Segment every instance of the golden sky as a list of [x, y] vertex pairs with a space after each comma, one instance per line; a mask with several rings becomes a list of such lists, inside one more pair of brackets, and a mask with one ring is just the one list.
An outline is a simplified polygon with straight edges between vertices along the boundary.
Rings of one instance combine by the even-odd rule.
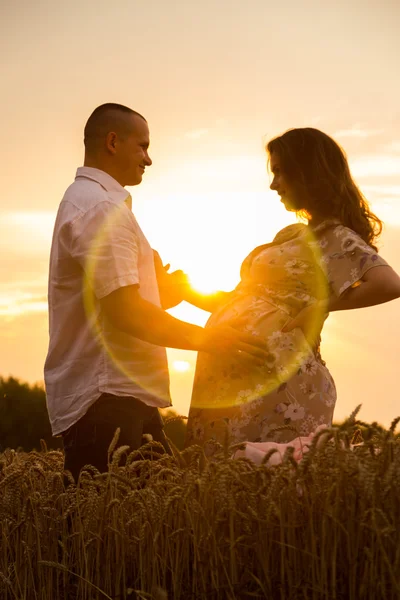
[[[237, 284], [241, 262], [253, 247], [269, 241], [281, 227], [294, 221], [269, 189], [263, 142], [291, 127], [314, 126], [335, 137], [347, 152], [355, 179], [387, 226], [380, 242], [382, 256], [400, 272], [400, 81], [398, 77], [400, 4], [393, 0], [336, 0], [333, 4], [312, 0], [248, 0], [148, 0], [144, 3], [133, 0], [70, 0], [66, 2], [6, 0], [0, 3], [1, 102], [0, 291], [0, 375], [12, 375], [31, 382], [42, 379], [47, 343], [46, 293], [48, 259], [55, 213], [63, 194], [83, 160], [83, 127], [92, 109], [105, 102], [120, 102], [142, 113], [150, 123], [152, 164], [140, 186], [131, 189], [134, 211], [152, 245], [173, 268], [184, 268], [198, 284], [229, 289]], [[361, 418], [387, 423], [400, 413], [398, 387], [400, 300], [383, 306], [331, 315], [324, 331], [323, 354], [339, 388], [336, 416], [340, 420], [362, 402]], [[195, 353], [169, 350], [174, 408], [186, 415], [188, 411]], [[208, 318], [205, 312], [183, 305], [171, 311], [174, 315], [201, 324]]]

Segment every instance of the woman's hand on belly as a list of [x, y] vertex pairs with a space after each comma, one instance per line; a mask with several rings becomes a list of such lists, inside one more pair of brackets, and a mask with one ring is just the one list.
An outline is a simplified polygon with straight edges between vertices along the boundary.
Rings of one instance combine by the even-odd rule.
[[289, 332], [297, 328], [301, 329], [305, 337], [312, 347], [318, 340], [322, 330], [324, 322], [329, 314], [327, 311], [327, 301], [320, 301], [305, 307], [292, 319], [282, 328], [282, 332]]

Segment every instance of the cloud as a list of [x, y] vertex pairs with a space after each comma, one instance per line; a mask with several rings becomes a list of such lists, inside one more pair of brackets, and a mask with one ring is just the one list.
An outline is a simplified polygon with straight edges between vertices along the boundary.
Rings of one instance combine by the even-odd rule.
[[54, 223], [55, 219], [55, 213], [48, 211], [0, 211], [0, 249], [5, 249], [8, 255], [10, 251], [16, 255], [42, 257], [47, 259], [50, 249]]
[[385, 151], [396, 153], [400, 153], [400, 142], [399, 140], [395, 140], [389, 143], [390, 144], [385, 145]]
[[382, 129], [363, 129], [358, 123], [349, 129], [343, 129], [338, 131], [334, 133], [334, 137], [338, 137], [341, 138], [345, 137], [350, 138], [348, 137], [355, 138], [366, 138], [382, 134], [385, 131]]
[[350, 161], [351, 170], [354, 176], [359, 177], [384, 177], [400, 175], [400, 161], [398, 156], [387, 154], [380, 154], [378, 155], [369, 155], [356, 157], [355, 159]]
[[204, 136], [208, 134], [209, 131], [210, 130], [202, 128], [204, 129], [200, 129], [192, 130], [190, 131], [185, 134], [186, 137], [192, 139], [197, 139]]
[[392, 226], [400, 226], [400, 185], [395, 185], [382, 183], [381, 185], [362, 185], [362, 191], [366, 196], [371, 205], [373, 211], [386, 223]]
[[16, 290], [0, 294], [0, 316], [7, 317], [14, 317], [25, 314], [36, 313], [46, 313], [48, 309], [47, 300], [47, 296], [43, 294], [37, 295], [31, 294], [33, 293], [21, 292]]
[[388, 185], [383, 184], [379, 185], [363, 185], [363, 191], [368, 194], [373, 194], [379, 196], [392, 196], [400, 198], [400, 185]]

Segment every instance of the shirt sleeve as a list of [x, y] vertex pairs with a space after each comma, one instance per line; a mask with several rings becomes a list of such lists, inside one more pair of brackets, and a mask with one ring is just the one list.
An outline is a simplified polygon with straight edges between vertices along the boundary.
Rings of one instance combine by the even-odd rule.
[[72, 256], [84, 270], [87, 280], [97, 298], [102, 298], [121, 287], [139, 284], [138, 261], [139, 245], [135, 222], [128, 208], [123, 204], [117, 205], [111, 202], [103, 201], [75, 220], [70, 226], [70, 251]]
[[354, 231], [346, 227], [340, 225], [325, 231], [318, 243], [321, 253], [321, 263], [328, 279], [330, 289], [335, 297], [339, 297], [349, 288], [356, 285], [368, 270], [374, 267], [381, 266], [388, 266], [387, 262]]

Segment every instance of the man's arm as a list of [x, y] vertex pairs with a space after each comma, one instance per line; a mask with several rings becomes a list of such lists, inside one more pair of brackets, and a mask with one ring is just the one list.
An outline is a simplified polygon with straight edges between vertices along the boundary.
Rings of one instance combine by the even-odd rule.
[[128, 334], [153, 344], [167, 347], [194, 350], [199, 350], [219, 354], [226, 352], [243, 360], [263, 364], [268, 354], [265, 341], [257, 336], [240, 332], [232, 327], [224, 326], [204, 328], [178, 320], [160, 308], [145, 300], [141, 297], [137, 286], [126, 286], [116, 290], [100, 300], [101, 308], [107, 318], [114, 327]]

